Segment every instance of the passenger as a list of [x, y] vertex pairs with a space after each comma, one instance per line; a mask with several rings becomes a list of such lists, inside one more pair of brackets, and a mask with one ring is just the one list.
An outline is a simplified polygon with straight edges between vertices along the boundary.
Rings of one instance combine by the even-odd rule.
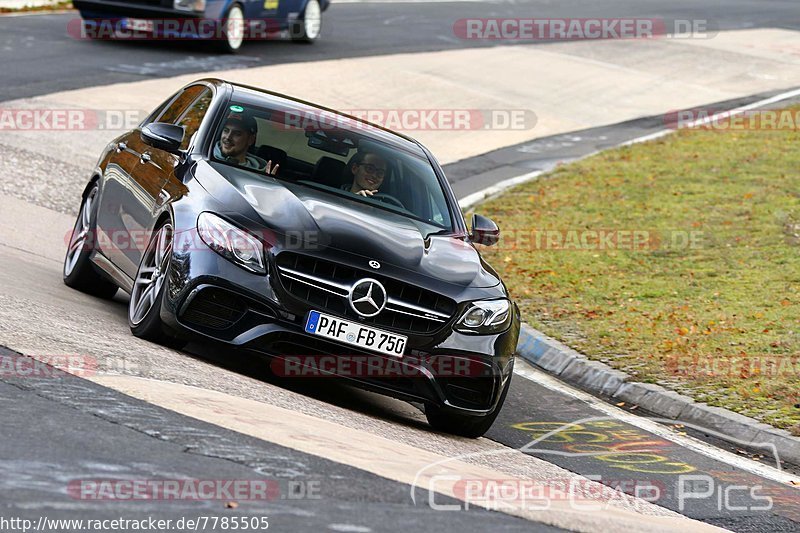
[[356, 194], [366, 197], [370, 197], [377, 193], [384, 180], [387, 170], [387, 161], [377, 153], [364, 151], [360, 151], [353, 158], [350, 169], [353, 175], [353, 180], [351, 184], [345, 184], [342, 188]]
[[272, 165], [272, 161], [266, 161], [259, 157], [249, 153], [248, 150], [255, 144], [257, 135], [257, 123], [253, 114], [242, 112], [231, 112], [228, 116], [221, 133], [219, 142], [214, 146], [214, 158], [250, 168], [273, 176], [277, 174], [279, 164]]

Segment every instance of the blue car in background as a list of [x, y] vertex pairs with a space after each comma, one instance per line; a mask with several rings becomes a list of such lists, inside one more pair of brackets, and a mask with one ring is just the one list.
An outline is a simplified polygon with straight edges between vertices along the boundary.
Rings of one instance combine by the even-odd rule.
[[330, 4], [330, 0], [74, 0], [73, 5], [79, 10], [83, 20], [82, 35], [88, 38], [111, 39], [140, 39], [183, 40], [192, 39], [212, 41], [218, 50], [234, 53], [248, 40], [268, 40], [288, 30], [291, 40], [310, 43], [318, 39], [322, 24], [322, 14]]

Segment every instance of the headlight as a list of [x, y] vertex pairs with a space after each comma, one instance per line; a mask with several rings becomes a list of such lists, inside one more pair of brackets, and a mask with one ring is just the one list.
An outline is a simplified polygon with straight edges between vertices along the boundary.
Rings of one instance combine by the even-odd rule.
[[187, 11], [204, 12], [206, 5], [206, 0], [174, 0], [173, 7], [174, 5], [174, 9], [182, 11]]
[[264, 251], [262, 243], [252, 235], [217, 216], [207, 212], [202, 212], [198, 218], [197, 224], [199, 234], [204, 243], [217, 253], [241, 267], [249, 271], [260, 274], [266, 274], [264, 263]]
[[503, 299], [497, 300], [488, 300], [471, 302], [459, 320], [456, 325], [456, 329], [465, 333], [473, 333], [486, 334], [499, 332], [504, 330], [508, 327], [511, 317], [511, 306], [509, 300]]

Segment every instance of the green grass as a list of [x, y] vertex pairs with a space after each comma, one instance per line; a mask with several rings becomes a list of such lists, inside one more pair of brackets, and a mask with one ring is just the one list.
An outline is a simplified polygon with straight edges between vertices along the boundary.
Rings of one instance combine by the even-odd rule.
[[[661, 384], [712, 405], [724, 407], [800, 434], [800, 196], [800, 131], [719, 132], [683, 129], [659, 141], [613, 150], [556, 170], [480, 206], [477, 211], [496, 220], [505, 236], [497, 247], [483, 249], [486, 259], [500, 272], [528, 323], [591, 357], [632, 374], [637, 380]], [[639, 230], [654, 238], [646, 249], [558, 249], [530, 245], [535, 240], [519, 238], [534, 231], [601, 230]], [[682, 246], [683, 237], [695, 234], [695, 246]]]

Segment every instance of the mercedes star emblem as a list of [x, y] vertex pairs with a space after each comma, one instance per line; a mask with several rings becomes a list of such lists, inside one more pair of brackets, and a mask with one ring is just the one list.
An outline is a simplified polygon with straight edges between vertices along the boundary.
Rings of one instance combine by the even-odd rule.
[[386, 305], [387, 299], [386, 291], [379, 281], [369, 278], [358, 280], [351, 288], [348, 297], [351, 308], [362, 317], [373, 317], [380, 313]]
[[372, 260], [370, 261], [369, 262], [369, 266], [373, 268], [373, 269], [377, 269], [381, 268], [381, 264], [378, 261]]

